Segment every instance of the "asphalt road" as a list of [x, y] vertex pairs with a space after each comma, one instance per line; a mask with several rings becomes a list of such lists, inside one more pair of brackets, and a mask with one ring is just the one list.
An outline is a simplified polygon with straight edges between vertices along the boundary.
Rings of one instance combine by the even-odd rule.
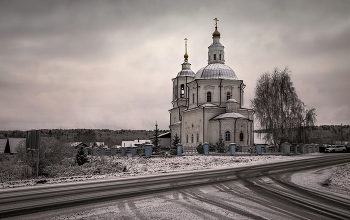
[[350, 162], [350, 154], [343, 153], [341, 154], [327, 154], [309, 159], [237, 168], [214, 170], [207, 170], [159, 175], [115, 180], [33, 187], [4, 190], [0, 190], [0, 218], [21, 219], [47, 219], [51, 218], [92, 219], [350, 219], [350, 197], [346, 195], [337, 195], [326, 190], [320, 191], [299, 186], [292, 183], [289, 178], [293, 173], [322, 168]]

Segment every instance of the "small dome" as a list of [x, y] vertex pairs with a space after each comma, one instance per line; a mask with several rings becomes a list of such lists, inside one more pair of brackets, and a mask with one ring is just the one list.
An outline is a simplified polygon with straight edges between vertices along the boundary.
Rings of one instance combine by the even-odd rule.
[[177, 77], [182, 76], [187, 76], [194, 77], [195, 75], [195, 73], [190, 69], [185, 69], [181, 70], [178, 74]]
[[177, 77], [182, 76], [187, 76], [194, 77], [195, 75], [195, 74], [191, 69], [191, 65], [186, 59], [182, 65], [182, 70], [178, 73]]
[[220, 37], [220, 32], [217, 31], [217, 29], [213, 32], [212, 36], [215, 37]]
[[223, 79], [238, 80], [238, 78], [233, 70], [228, 66], [224, 64], [217, 63], [213, 63], [206, 66], [197, 71], [196, 75], [195, 75], [194, 79]]

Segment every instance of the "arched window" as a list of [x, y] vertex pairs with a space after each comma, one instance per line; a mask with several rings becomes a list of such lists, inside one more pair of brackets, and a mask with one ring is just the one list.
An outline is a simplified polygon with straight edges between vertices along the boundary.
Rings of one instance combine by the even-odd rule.
[[184, 84], [181, 84], [181, 93], [180, 97], [183, 98], [184, 98], [185, 91], [184, 90]]
[[194, 141], [194, 137], [192, 133], [191, 138], [191, 143], [195, 142]]
[[230, 141], [230, 133], [231, 132], [227, 131], [225, 133], [225, 141]]
[[221, 54], [219, 54], [219, 60], [221, 60]]
[[211, 102], [212, 100], [211, 92], [207, 92], [207, 102]]
[[227, 92], [227, 99], [228, 101], [231, 97], [231, 93], [229, 92]]
[[199, 142], [199, 134], [197, 134], [197, 142]]
[[186, 135], [186, 143], [188, 143], [188, 135]]
[[195, 96], [194, 92], [192, 96], [193, 104], [195, 103]]
[[216, 60], [216, 54], [214, 54], [214, 58], [212, 59]]

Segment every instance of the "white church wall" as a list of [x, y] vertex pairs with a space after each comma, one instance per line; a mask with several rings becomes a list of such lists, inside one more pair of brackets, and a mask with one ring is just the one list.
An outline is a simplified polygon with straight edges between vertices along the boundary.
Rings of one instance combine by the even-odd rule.
[[226, 96], [228, 91], [229, 92], [231, 93], [231, 85], [232, 87], [232, 98], [236, 100], [239, 104], [240, 100], [240, 94], [239, 96], [240, 91], [239, 87], [241, 82], [237, 80], [227, 80], [223, 82], [222, 86], [224, 93], [223, 99], [225, 103], [227, 101]]
[[[246, 120], [237, 120], [237, 126], [236, 130], [237, 128], [236, 137], [236, 144], [243, 146], [247, 146], [248, 145], [247, 142], [247, 124]], [[243, 139], [241, 142], [240, 138], [240, 135], [242, 131], [243, 135]]]
[[[221, 123], [221, 131], [223, 140], [226, 146], [227, 145], [231, 143], [235, 142], [234, 139], [234, 134], [235, 128], [234, 130], [235, 121], [234, 119], [231, 119], [227, 120], [222, 120]], [[225, 136], [226, 131], [229, 131], [230, 133], [230, 140], [228, 141], [226, 141]]]
[[[182, 126], [183, 132], [183, 137], [182, 144], [185, 146], [197, 146], [200, 141], [201, 143], [202, 137], [203, 128], [202, 110], [200, 109], [196, 109], [198, 110], [188, 111], [183, 114], [183, 122], [184, 122]], [[197, 141], [197, 133], [199, 136], [199, 141]], [[186, 141], [187, 137], [188, 135], [188, 141]], [[192, 140], [192, 134], [193, 136], [193, 143]]]
[[[207, 142], [215, 144], [219, 139], [219, 129], [218, 125], [211, 123], [209, 120], [218, 115], [225, 112], [225, 109], [223, 108], [205, 108], [204, 116], [205, 126], [205, 132], [204, 142]], [[216, 132], [215, 130], [216, 128]]]

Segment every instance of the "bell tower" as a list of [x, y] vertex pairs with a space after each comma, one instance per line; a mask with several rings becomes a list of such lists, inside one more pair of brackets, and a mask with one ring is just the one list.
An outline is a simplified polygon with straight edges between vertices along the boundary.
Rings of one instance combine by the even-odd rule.
[[225, 59], [224, 51], [224, 47], [220, 42], [220, 33], [217, 28], [217, 21], [220, 21], [216, 18], [212, 20], [215, 20], [215, 30], [212, 35], [213, 42], [208, 48], [208, 64], [218, 63], [225, 64], [225, 62], [224, 57]]
[[180, 143], [182, 138], [181, 135], [181, 129], [182, 115], [184, 110], [188, 108], [189, 102], [189, 92], [188, 83], [194, 80], [195, 73], [191, 69], [191, 65], [188, 61], [187, 46], [187, 38], [185, 38], [185, 47], [184, 62], [181, 64], [182, 68], [175, 78], [172, 79], [173, 83], [173, 96], [172, 101], [173, 109], [169, 110], [170, 114], [170, 128], [172, 140], [176, 134], [180, 137]]
[[172, 103], [174, 108], [180, 106], [188, 106], [188, 92], [187, 83], [193, 80], [195, 74], [194, 73], [191, 69], [191, 65], [188, 61], [187, 46], [187, 38], [185, 38], [185, 47], [184, 62], [180, 65], [182, 65], [182, 70], [178, 73], [177, 77], [173, 79], [173, 99]]

